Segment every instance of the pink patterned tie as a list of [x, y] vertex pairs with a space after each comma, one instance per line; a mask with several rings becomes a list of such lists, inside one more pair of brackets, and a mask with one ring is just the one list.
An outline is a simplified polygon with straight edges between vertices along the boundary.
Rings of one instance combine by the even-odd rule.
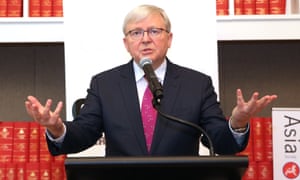
[[148, 148], [148, 152], [150, 152], [151, 143], [152, 143], [153, 134], [155, 126], [156, 120], [157, 112], [154, 108], [152, 104], [152, 100], [153, 96], [151, 91], [149, 87], [147, 87], [144, 94], [143, 98], [141, 112], [142, 110], [142, 116], [144, 131], [145, 136], [146, 140], [147, 148]]

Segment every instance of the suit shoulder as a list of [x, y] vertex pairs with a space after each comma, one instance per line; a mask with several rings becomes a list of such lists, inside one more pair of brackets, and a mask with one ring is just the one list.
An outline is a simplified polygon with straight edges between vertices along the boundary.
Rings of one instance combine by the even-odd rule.
[[196, 78], [207, 79], [211, 79], [211, 76], [205, 73], [198, 70], [196, 70], [192, 68], [179, 65], [175, 64], [171, 65], [174, 66], [175, 71], [177, 71], [180, 76], [182, 76], [190, 78]]
[[125, 63], [127, 64], [123, 64], [112, 68], [98, 73], [92, 76], [92, 79], [108, 79], [106, 78], [110, 79], [120, 75], [121, 72], [127, 70], [127, 72], [130, 68], [130, 64], [129, 66], [130, 63]]

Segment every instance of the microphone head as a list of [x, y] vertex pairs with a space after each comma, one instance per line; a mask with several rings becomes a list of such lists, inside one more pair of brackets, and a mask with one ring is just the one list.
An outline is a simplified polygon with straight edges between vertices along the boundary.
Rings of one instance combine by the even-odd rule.
[[139, 63], [139, 65], [142, 69], [145, 65], [150, 64], [151, 65], [152, 64], [152, 60], [148, 58], [142, 58]]

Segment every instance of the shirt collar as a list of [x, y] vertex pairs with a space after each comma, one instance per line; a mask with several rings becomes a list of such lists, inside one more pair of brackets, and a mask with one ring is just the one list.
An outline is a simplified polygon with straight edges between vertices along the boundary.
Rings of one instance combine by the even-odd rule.
[[[163, 82], [163, 80], [165, 76], [167, 63], [166, 64], [166, 60], [165, 58], [163, 62], [155, 71], [155, 73], [158, 79], [162, 84]], [[134, 61], [133, 65], [135, 76], [136, 82], [140, 81], [144, 76], [144, 72], [142, 68]]]

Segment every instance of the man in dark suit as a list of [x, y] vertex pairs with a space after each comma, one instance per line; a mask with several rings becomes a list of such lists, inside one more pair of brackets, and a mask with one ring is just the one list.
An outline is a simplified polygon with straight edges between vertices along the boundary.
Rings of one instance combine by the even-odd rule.
[[[202, 133], [196, 128], [170, 120], [158, 114], [157, 115], [153, 138], [150, 149], [147, 148], [141, 113], [141, 107], [143, 94], [147, 86], [147, 81], [144, 77], [144, 72], [139, 63], [141, 59], [147, 58], [152, 60], [152, 66], [163, 88], [163, 97], [160, 103], [160, 110], [166, 114], [182, 119], [202, 128], [211, 138], [216, 154], [232, 154], [242, 151], [247, 145], [249, 133], [249, 119], [278, 97], [274, 95], [266, 95], [260, 98], [258, 92], [254, 93], [249, 101], [245, 103], [241, 90], [237, 89], [237, 105], [233, 110], [229, 122], [225, 118], [217, 100], [217, 96], [210, 77], [200, 72], [173, 64], [166, 56], [167, 52], [171, 45], [172, 39], [171, 24], [165, 12], [159, 7], [148, 5], [142, 5], [134, 9], [126, 16], [123, 27], [124, 37], [123, 42], [132, 59], [128, 63], [98, 74], [93, 77], [90, 84], [84, 105], [79, 114], [73, 121], [64, 122], [60, 117], [60, 113], [63, 107], [63, 103], [59, 102], [54, 111], [51, 111], [52, 100], [48, 99], [45, 105], [41, 104], [37, 98], [29, 95], [25, 105], [28, 113], [34, 120], [47, 128], [47, 138], [50, 152], [54, 155], [80, 152], [95, 144], [104, 131], [106, 140], [106, 156], [197, 156], [199, 152], [199, 140]], [[206, 137], [202, 141], [208, 146]]]

